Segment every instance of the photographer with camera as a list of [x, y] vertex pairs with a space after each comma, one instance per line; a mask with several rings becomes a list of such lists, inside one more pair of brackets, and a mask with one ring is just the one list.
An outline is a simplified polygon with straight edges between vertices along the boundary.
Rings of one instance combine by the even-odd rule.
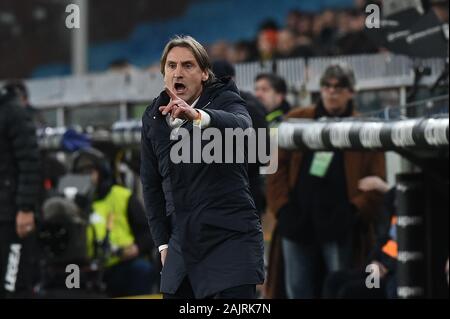
[[3, 87], [0, 91], [0, 298], [22, 298], [31, 297], [33, 274], [33, 250], [35, 223], [35, 216], [40, 189], [39, 154], [35, 128], [28, 112], [21, 105], [15, 91]]
[[152, 250], [152, 243], [144, 211], [142, 205], [129, 189], [113, 184], [113, 173], [108, 161], [101, 152], [95, 149], [85, 149], [76, 154], [73, 164], [73, 174], [89, 174], [95, 189], [90, 209], [89, 226], [87, 233], [87, 245], [88, 255], [99, 261], [101, 266], [105, 267], [104, 279], [106, 284], [107, 293], [112, 297], [150, 294], [153, 283], [156, 276], [153, 264], [142, 256], [150, 255]]

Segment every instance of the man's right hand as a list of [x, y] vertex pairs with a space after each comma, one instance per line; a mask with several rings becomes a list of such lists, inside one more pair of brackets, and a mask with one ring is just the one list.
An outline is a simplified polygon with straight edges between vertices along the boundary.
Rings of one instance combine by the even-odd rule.
[[383, 278], [384, 278], [389, 271], [388, 270], [381, 262], [374, 260], [371, 264], [377, 265], [379, 269], [380, 273], [380, 277]]
[[358, 185], [359, 190], [366, 192], [369, 191], [377, 191], [384, 194], [388, 192], [389, 190], [389, 185], [383, 180], [380, 177], [376, 176], [369, 176], [359, 180]]
[[164, 266], [167, 255], [167, 253], [168, 249], [165, 249], [160, 252], [161, 256], [161, 261], [163, 268]]

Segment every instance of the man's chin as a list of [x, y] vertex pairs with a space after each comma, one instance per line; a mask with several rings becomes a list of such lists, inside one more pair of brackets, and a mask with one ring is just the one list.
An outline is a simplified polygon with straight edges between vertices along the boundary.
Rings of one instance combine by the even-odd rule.
[[177, 93], [176, 91], [176, 95], [180, 98], [185, 101], [186, 101], [191, 97], [185, 92], [181, 93]]

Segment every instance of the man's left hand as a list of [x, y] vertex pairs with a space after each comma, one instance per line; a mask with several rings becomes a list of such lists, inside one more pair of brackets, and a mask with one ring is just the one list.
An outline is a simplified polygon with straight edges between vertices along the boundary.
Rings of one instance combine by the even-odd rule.
[[30, 211], [20, 211], [17, 213], [16, 220], [16, 231], [19, 238], [23, 238], [30, 234], [35, 228], [34, 213]]
[[196, 109], [191, 106], [186, 102], [180, 98], [168, 88], [166, 86], [166, 93], [170, 96], [171, 100], [167, 106], [162, 106], [158, 108], [162, 112], [162, 116], [170, 113], [172, 118], [179, 118], [185, 120], [189, 120], [193, 121], [199, 117], [199, 113]]

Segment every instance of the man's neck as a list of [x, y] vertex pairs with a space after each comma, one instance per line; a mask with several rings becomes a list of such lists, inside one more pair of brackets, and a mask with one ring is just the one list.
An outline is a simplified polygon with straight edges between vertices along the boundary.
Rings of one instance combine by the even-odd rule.
[[324, 105], [323, 101], [321, 101], [319, 107], [317, 116], [322, 117], [320, 116], [333, 117], [348, 117], [352, 115], [353, 111], [353, 105], [352, 101], [349, 101], [345, 107], [343, 107], [335, 109], [331, 109], [331, 110]]
[[199, 100], [201, 95], [200, 95], [191, 103], [188, 104], [192, 106], [190, 107], [194, 107], [194, 109]]

